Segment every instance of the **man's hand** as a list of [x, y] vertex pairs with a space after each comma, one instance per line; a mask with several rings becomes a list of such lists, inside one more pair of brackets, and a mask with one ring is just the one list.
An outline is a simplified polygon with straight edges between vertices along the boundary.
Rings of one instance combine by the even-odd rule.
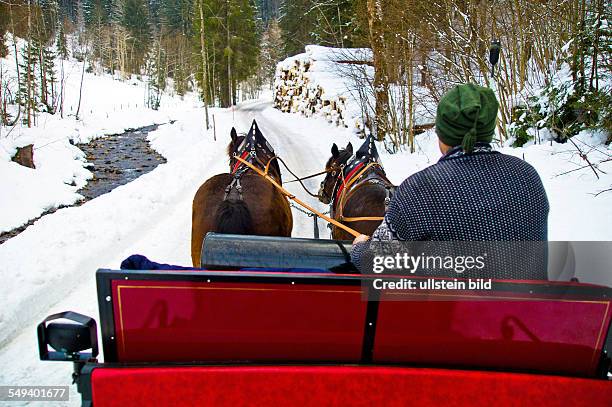
[[354, 239], [353, 244], [354, 245], [358, 243], [360, 243], [367, 242], [370, 238], [370, 236], [364, 235], [363, 234], [358, 236]]

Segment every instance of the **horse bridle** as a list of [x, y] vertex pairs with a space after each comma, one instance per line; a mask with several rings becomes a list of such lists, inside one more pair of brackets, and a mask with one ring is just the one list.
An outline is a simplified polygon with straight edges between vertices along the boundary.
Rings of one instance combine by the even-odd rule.
[[[335, 194], [337, 190], [339, 181], [340, 181], [343, 175], [344, 168], [346, 167], [352, 156], [350, 155], [346, 157], [346, 161], [341, 162], [340, 164], [337, 163], [319, 174], [331, 174], [332, 177], [336, 177], [329, 196], [330, 204], [333, 208], [333, 203]], [[325, 191], [325, 185], [327, 182], [327, 176], [321, 181], [320, 190], [321, 192], [316, 197], [321, 198], [321, 193]], [[339, 174], [336, 176], [337, 172]]]
[[[259, 147], [263, 149], [263, 147], [254, 140], [251, 141], [250, 148], [247, 149], [249, 143], [247, 141], [248, 136], [245, 136], [245, 138], [233, 154], [230, 163], [231, 172], [230, 173], [233, 177], [231, 183], [225, 188], [224, 201], [228, 199], [233, 189], [235, 189], [238, 194], [238, 200], [243, 200], [242, 189], [240, 181], [243, 174], [247, 172], [250, 169], [235, 157], [239, 157], [253, 164], [258, 164], [267, 174], [270, 165], [272, 161], [279, 158], [275, 155], [273, 147], [266, 141], [265, 146], [272, 157], [268, 161], [265, 165], [257, 153], [256, 147]], [[276, 175], [280, 178], [280, 174]]]
[[[332, 195], [330, 199], [330, 212], [333, 215], [339, 213], [340, 220], [351, 222], [362, 220], [380, 220], [379, 217], [365, 217], [347, 218], [342, 215], [343, 209], [344, 198], [349, 195], [350, 191], [366, 183], [379, 184], [385, 188], [386, 195], [384, 203], [386, 209], [390, 202], [394, 187], [387, 179], [382, 166], [378, 161], [367, 159], [359, 159], [350, 161], [338, 167], [339, 173], [332, 190]], [[369, 168], [379, 168], [382, 172], [382, 177], [378, 178], [374, 178], [368, 175]], [[354, 175], [350, 173], [358, 170], [361, 166], [365, 166], [362, 170]], [[347, 168], [351, 168], [346, 175], [345, 172]], [[359, 180], [365, 176], [365, 179]]]

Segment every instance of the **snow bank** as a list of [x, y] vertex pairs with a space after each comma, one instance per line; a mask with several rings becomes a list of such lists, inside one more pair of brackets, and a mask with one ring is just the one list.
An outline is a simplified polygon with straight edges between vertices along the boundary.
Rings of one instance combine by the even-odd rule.
[[[204, 131], [200, 109], [191, 109], [185, 106], [183, 113], [177, 114], [177, 123], [164, 125], [148, 135], [152, 146], [169, 161], [133, 181], [78, 207], [61, 209], [51, 215], [42, 217], [20, 234], [0, 245], [0, 274], [4, 282], [0, 287], [1, 304], [0, 311], [0, 345], [12, 337], [23, 325], [47, 312], [50, 305], [59, 301], [85, 280], [92, 280], [97, 268], [117, 268], [121, 260], [136, 251], [155, 259], [160, 258], [159, 245], [180, 245], [182, 249], [162, 259], [170, 263], [188, 264], [191, 214], [190, 204], [196, 189], [204, 180], [208, 172], [222, 172], [228, 168], [225, 149], [229, 139], [228, 117], [231, 113], [217, 113], [217, 133], [226, 135], [215, 142], [212, 136]], [[155, 232], [159, 223], [166, 220], [180, 225], [182, 236], [169, 236]], [[152, 237], [147, 244], [137, 245], [146, 236]], [[181, 213], [173, 215], [178, 207]], [[95, 302], [93, 296], [86, 301]]]
[[[78, 108], [81, 83], [82, 62], [73, 59], [62, 61], [58, 59], [56, 63], [57, 78], [63, 63], [65, 87], [64, 106], [64, 118], [59, 114], [38, 113], [36, 119], [36, 126], [29, 128], [19, 122], [14, 128], [0, 126], [0, 233], [21, 226], [47, 210], [74, 203], [83, 198], [77, 192], [93, 175], [87, 170], [84, 154], [72, 144], [85, 143], [105, 135], [122, 133], [127, 129], [169, 122], [183, 106], [196, 104], [197, 100], [190, 96], [184, 101], [178, 98], [164, 96], [160, 110], [156, 111], [144, 107], [145, 85], [138, 80], [120, 81], [109, 75], [97, 75], [85, 72], [78, 121], [75, 116]], [[11, 161], [18, 148], [30, 144], [34, 144], [34, 160], [36, 169], [23, 167]], [[10, 55], [0, 60], [4, 81], [17, 86], [14, 55]], [[16, 106], [11, 106], [12, 117], [17, 115]]]

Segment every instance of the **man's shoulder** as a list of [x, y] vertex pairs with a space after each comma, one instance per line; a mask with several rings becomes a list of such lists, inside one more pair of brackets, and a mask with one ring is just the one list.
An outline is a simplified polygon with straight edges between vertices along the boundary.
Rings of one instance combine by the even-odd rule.
[[520, 170], [532, 172], [536, 172], [535, 168], [524, 159], [497, 151], [490, 151], [485, 153], [469, 154], [447, 159], [443, 159], [413, 175], [426, 176], [439, 173], [448, 173], [452, 175], [455, 171], [462, 168], [471, 167], [476, 170], [484, 170], [491, 167], [504, 168], [512, 168], [516, 170]]
[[523, 176], [540, 178], [539, 174], [535, 168], [523, 158], [499, 152], [494, 152], [494, 158], [493, 158], [496, 162], [498, 168], [509, 174], [523, 175]]
[[400, 186], [404, 188], [433, 188], [437, 185], [443, 184], [450, 181], [456, 182], [459, 177], [467, 172], [474, 173], [478, 172], [486, 176], [487, 172], [497, 175], [503, 174], [509, 176], [512, 174], [533, 177], [539, 177], [538, 173], [534, 167], [524, 160], [518, 157], [496, 151], [492, 151], [487, 153], [466, 155], [448, 159], [443, 159], [432, 165], [427, 167], [405, 179]]

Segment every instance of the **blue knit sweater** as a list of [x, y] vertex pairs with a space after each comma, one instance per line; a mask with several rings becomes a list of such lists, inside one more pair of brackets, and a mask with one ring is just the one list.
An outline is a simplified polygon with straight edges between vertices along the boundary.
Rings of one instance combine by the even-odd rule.
[[[401, 240], [410, 241], [546, 241], [549, 204], [541, 179], [533, 167], [521, 159], [493, 151], [489, 144], [477, 144], [472, 154], [465, 154], [460, 147], [453, 148], [435, 164], [407, 178], [398, 188], [390, 203], [384, 220], [372, 236], [373, 241]], [[351, 255], [352, 261], [361, 272], [372, 272], [363, 268], [361, 260], [369, 246], [369, 242], [354, 245]]]

